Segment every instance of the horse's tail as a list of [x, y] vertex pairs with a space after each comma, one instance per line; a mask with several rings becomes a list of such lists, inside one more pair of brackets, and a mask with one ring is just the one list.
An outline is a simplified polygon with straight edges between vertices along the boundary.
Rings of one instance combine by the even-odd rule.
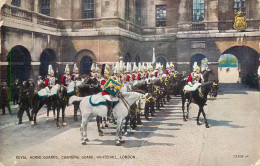
[[70, 105], [77, 101], [80, 102], [82, 99], [82, 97], [80, 97], [73, 95], [75, 96], [71, 96], [69, 100], [69, 105]]

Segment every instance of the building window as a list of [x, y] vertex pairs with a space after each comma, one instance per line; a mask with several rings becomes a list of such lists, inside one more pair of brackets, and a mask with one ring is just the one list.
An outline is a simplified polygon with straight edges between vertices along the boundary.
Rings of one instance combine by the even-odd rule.
[[82, 3], [82, 14], [83, 18], [94, 18], [94, 0], [83, 0]]
[[244, 14], [245, 10], [245, 0], [234, 0], [234, 7], [233, 7], [235, 15], [240, 9]]
[[125, 0], [125, 20], [129, 20], [130, 16], [130, 15], [129, 12], [130, 14], [129, 0]]
[[193, 0], [193, 16], [192, 21], [195, 22], [203, 21], [205, 17], [205, 9], [204, 0]]
[[141, 5], [140, 1], [138, 1], [134, 4], [136, 4], [136, 10], [135, 19], [136, 25], [142, 26], [141, 25]]
[[21, 6], [21, 0], [12, 0], [11, 2], [11, 6], [12, 5], [19, 7]]
[[156, 8], [156, 27], [165, 27], [166, 25], [166, 5], [157, 5]]
[[40, 3], [40, 13], [44, 14], [45, 15], [50, 16], [50, 0], [41, 0]]

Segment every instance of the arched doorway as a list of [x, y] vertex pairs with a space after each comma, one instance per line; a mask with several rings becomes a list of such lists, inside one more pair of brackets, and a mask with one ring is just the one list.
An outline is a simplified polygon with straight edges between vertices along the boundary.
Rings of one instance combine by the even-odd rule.
[[126, 64], [128, 63], [126, 62], [131, 62], [131, 57], [129, 53], [127, 53], [124, 58], [125, 65]]
[[56, 57], [55, 52], [51, 49], [46, 49], [41, 53], [40, 58], [40, 63], [41, 61], [40, 68], [40, 74], [42, 77], [46, 77], [47, 74], [48, 76], [48, 66], [51, 65], [52, 65], [53, 69], [56, 75]]
[[137, 67], [140, 61], [140, 56], [138, 55], [136, 55], [135, 60]]
[[253, 82], [257, 80], [252, 80], [253, 78], [257, 73], [259, 65], [259, 54], [253, 49], [247, 46], [235, 46], [233, 47], [232, 47], [223, 52], [223, 54], [230, 54], [234, 55], [237, 59], [238, 63], [239, 79], [242, 81], [240, 82], [245, 82], [244, 80], [249, 78], [249, 84], [257, 84]]
[[219, 60], [218, 77], [219, 82], [224, 83], [237, 83], [239, 80], [239, 76], [238, 61], [236, 57], [234, 55], [230, 54], [224, 54], [220, 56]]
[[92, 58], [88, 56], [85, 56], [81, 59], [80, 64], [80, 73], [81, 75], [88, 74], [91, 72], [91, 67], [93, 62]]
[[196, 61], [199, 67], [200, 65], [201, 67], [201, 63], [202, 59], [207, 58], [202, 54], [194, 54], [190, 59], [190, 69], [193, 70], [193, 66]]
[[164, 71], [166, 69], [166, 65], [167, 61], [164, 57], [160, 57], [156, 59], [156, 63], [161, 63], [163, 65]]
[[30, 78], [31, 68], [31, 56], [29, 52], [25, 47], [21, 46], [16, 46], [11, 49], [7, 58], [8, 64], [8, 70], [9, 70], [7, 78], [9, 81], [7, 82], [10, 82], [10, 80], [18, 79], [20, 83], [25, 80], [27, 80]]

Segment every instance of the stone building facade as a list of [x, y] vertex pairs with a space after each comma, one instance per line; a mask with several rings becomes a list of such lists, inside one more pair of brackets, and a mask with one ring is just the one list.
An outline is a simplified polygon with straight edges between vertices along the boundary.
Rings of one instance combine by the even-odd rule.
[[[0, 79], [4, 80], [9, 77], [22, 79], [35, 78], [39, 75], [46, 75], [47, 65], [52, 63], [58, 75], [62, 75], [66, 64], [69, 64], [71, 69], [75, 62], [80, 68], [81, 75], [89, 72], [91, 63], [112, 63], [118, 61], [119, 57], [123, 57], [124, 61], [139, 62], [151, 62], [154, 47], [157, 61], [163, 63], [172, 61], [178, 71], [185, 71], [190, 72], [193, 63], [207, 57], [210, 66], [214, 71], [213, 79], [218, 79], [218, 62], [221, 54], [234, 54], [238, 60], [239, 66], [239, 78], [252, 73], [256, 74], [259, 66], [260, 42], [260, 33], [259, 29], [260, 23], [260, 0], [254, 0], [170, 0], [65, 0], [18, 0], [2, 0], [0, 6], [1, 10], [0, 23], [0, 55]], [[239, 32], [233, 28], [235, 14], [238, 10], [242, 10], [247, 18], [247, 27], [244, 31]]]

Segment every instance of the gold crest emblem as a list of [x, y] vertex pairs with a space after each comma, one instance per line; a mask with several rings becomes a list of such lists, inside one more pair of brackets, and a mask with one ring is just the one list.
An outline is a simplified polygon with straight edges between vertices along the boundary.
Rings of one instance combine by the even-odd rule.
[[236, 15], [235, 17], [235, 21], [233, 26], [234, 28], [235, 29], [239, 31], [242, 31], [246, 29], [247, 27], [246, 17], [244, 16], [241, 10], [239, 10]]

